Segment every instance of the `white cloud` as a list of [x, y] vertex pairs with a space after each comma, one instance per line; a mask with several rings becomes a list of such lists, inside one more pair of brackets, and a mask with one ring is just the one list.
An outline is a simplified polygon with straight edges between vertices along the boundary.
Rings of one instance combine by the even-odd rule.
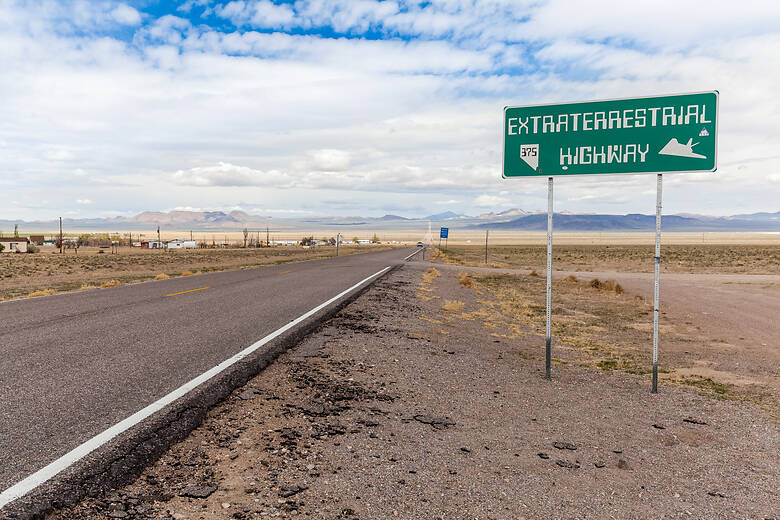
[[128, 26], [134, 26], [141, 23], [141, 15], [136, 9], [125, 4], [118, 4], [110, 13], [111, 16], [117, 23]]
[[248, 25], [252, 27], [261, 28], [283, 27], [291, 23], [295, 15], [293, 9], [287, 5], [278, 5], [268, 0], [261, 0], [248, 2], [242, 1], [233, 1], [226, 4], [216, 6], [215, 13], [219, 16], [230, 20], [237, 26], [241, 26]]
[[510, 203], [509, 199], [502, 197], [491, 195], [483, 194], [474, 199], [474, 205], [481, 207], [499, 207], [508, 205]]
[[312, 160], [314, 169], [319, 171], [338, 172], [342, 172], [348, 170], [351, 162], [349, 153], [343, 150], [329, 149], [324, 149], [311, 152]]
[[43, 156], [46, 160], [60, 162], [72, 161], [76, 159], [75, 154], [71, 150], [62, 148], [56, 148], [54, 149], [46, 150], [43, 154]]
[[76, 203], [82, 205], [87, 205], [92, 204], [92, 200], [86, 198], [84, 199], [78, 199], [77, 198]]
[[277, 171], [271, 171], [265, 172], [247, 167], [222, 162], [215, 166], [195, 167], [188, 170], [179, 170], [172, 175], [172, 181], [178, 184], [203, 187], [208, 186], [227, 186], [231, 187], [252, 186], [266, 186], [283, 187], [288, 185], [290, 181], [286, 179], [286, 175]]

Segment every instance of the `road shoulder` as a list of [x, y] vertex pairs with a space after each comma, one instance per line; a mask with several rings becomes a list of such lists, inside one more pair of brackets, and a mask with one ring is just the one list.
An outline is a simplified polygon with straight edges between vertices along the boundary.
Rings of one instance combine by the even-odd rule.
[[772, 500], [780, 472], [778, 427], [749, 404], [708, 398], [693, 391], [671, 386], [652, 396], [643, 377], [556, 365], [554, 382], [544, 381], [540, 338], [531, 332], [495, 336], [480, 320], [464, 318], [484, 296], [460, 283], [455, 273], [432, 276], [421, 268], [407, 267], [378, 282], [330, 321], [209, 412], [204, 423], [127, 487], [56, 513], [51, 518], [256, 518], [297, 515], [313, 518], [566, 518], [729, 517], [778, 518], [778, 508]]

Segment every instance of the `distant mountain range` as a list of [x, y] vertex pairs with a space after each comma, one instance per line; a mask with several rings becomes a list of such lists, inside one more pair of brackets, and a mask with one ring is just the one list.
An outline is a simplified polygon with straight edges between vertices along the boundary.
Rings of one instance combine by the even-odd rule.
[[[774, 213], [755, 214], [726, 217], [663, 215], [662, 220], [663, 230], [670, 231], [780, 231], [780, 212]], [[655, 216], [638, 214], [621, 215], [556, 213], [553, 218], [554, 228], [558, 230], [581, 231], [651, 231], [655, 229]], [[509, 229], [516, 230], [547, 230], [547, 213], [533, 213], [510, 221], [476, 224], [468, 227], [473, 228]]]
[[[132, 217], [77, 219], [63, 219], [63, 225], [68, 232], [87, 231], [118, 231], [154, 230], [158, 225], [165, 231], [239, 231], [246, 227], [251, 230], [271, 229], [275, 231], [309, 231], [345, 228], [369, 231], [426, 229], [430, 221], [433, 227], [444, 225], [455, 228], [468, 229], [546, 230], [548, 216], [542, 212], [529, 212], [516, 208], [472, 216], [447, 211], [422, 218], [410, 218], [398, 215], [388, 214], [378, 218], [357, 216], [334, 217], [278, 218], [254, 215], [241, 211], [204, 211], [144, 212]], [[663, 230], [670, 231], [780, 231], [780, 212], [763, 212], [722, 217], [688, 214], [663, 216]], [[652, 231], [655, 225], [655, 215], [631, 214], [623, 215], [562, 212], [554, 214], [554, 225], [556, 230], [583, 231]], [[0, 220], [0, 232], [9, 234], [17, 223], [22, 234], [39, 232], [52, 233], [59, 227], [56, 221], [22, 221]]]

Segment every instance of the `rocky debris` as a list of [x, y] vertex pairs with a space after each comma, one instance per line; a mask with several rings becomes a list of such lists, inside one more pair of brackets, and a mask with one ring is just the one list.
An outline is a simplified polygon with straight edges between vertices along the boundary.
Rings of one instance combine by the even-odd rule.
[[317, 401], [312, 401], [311, 403], [300, 408], [305, 415], [317, 417], [327, 416], [329, 412], [328, 408], [325, 403]]
[[326, 438], [329, 436], [343, 435], [347, 433], [347, 429], [345, 426], [335, 423], [337, 424], [314, 424], [314, 432], [310, 435], [314, 439], [318, 439], [318, 440]]
[[624, 459], [619, 459], [618, 462], [617, 467], [620, 469], [625, 470], [629, 469], [629, 467], [628, 462]]
[[537, 455], [542, 459], [549, 459], [550, 457], [547, 453], [541, 452], [540, 451]]
[[254, 399], [262, 393], [261, 391], [255, 388], [247, 388], [237, 395], [237, 398], [243, 400], [250, 400]]
[[706, 422], [702, 420], [691, 417], [683, 418], [683, 422], [698, 425], [707, 425], [707, 422]]
[[427, 424], [438, 430], [446, 429], [447, 427], [456, 425], [456, 423], [448, 418], [444, 417], [438, 417], [429, 415], [419, 414], [413, 417], [413, 419], [424, 424]]
[[594, 465], [597, 468], [603, 468], [607, 466], [606, 462], [600, 460], [600, 461], [595, 462]]
[[555, 462], [557, 466], [564, 468], [571, 469], [576, 469], [580, 468], [580, 464], [578, 461], [572, 462], [569, 461], [564, 459], [560, 459]]
[[201, 485], [191, 484], [186, 486], [180, 491], [179, 496], [184, 497], [203, 499], [208, 497], [215, 492], [217, 488], [213, 486], [207, 485]]
[[577, 449], [577, 446], [572, 443], [566, 442], [554, 442], [553, 445], [556, 448], [560, 450], [572, 450], [572, 451]]
[[710, 496], [722, 498], [726, 498], [726, 495], [720, 492], [714, 491], [709, 491], [708, 494]]
[[289, 440], [293, 440], [298, 439], [301, 435], [295, 429], [286, 427], [279, 430], [281, 438]]
[[652, 424], [653, 428], [660, 429], [658, 430], [662, 430], [666, 429], [665, 426], [657, 424]]
[[471, 450], [467, 447], [461, 447], [460, 450], [465, 453], [471, 453]]
[[336, 327], [359, 333], [372, 334], [376, 334], [379, 329], [371, 324], [377, 321], [377, 317], [360, 311], [349, 313], [343, 313], [335, 323]]
[[309, 488], [307, 486], [300, 484], [293, 484], [291, 485], [286, 485], [280, 486], [278, 494], [283, 498], [287, 498], [295, 495]]

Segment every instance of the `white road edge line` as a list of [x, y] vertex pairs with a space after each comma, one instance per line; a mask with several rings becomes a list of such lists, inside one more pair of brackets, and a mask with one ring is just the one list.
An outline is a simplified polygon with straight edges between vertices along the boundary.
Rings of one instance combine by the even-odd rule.
[[408, 260], [410, 258], [416, 254], [423, 250], [424, 249], [418, 249], [406, 257], [405, 256], [404, 261]]
[[85, 442], [56, 460], [0, 493], [0, 509], [31, 491], [119, 435], [188, 393], [203, 383], [214, 377], [288, 330], [344, 296], [366, 282], [386, 272], [392, 266], [388, 266], [369, 276], [261, 339], [223, 362], [186, 383], [170, 393]]

